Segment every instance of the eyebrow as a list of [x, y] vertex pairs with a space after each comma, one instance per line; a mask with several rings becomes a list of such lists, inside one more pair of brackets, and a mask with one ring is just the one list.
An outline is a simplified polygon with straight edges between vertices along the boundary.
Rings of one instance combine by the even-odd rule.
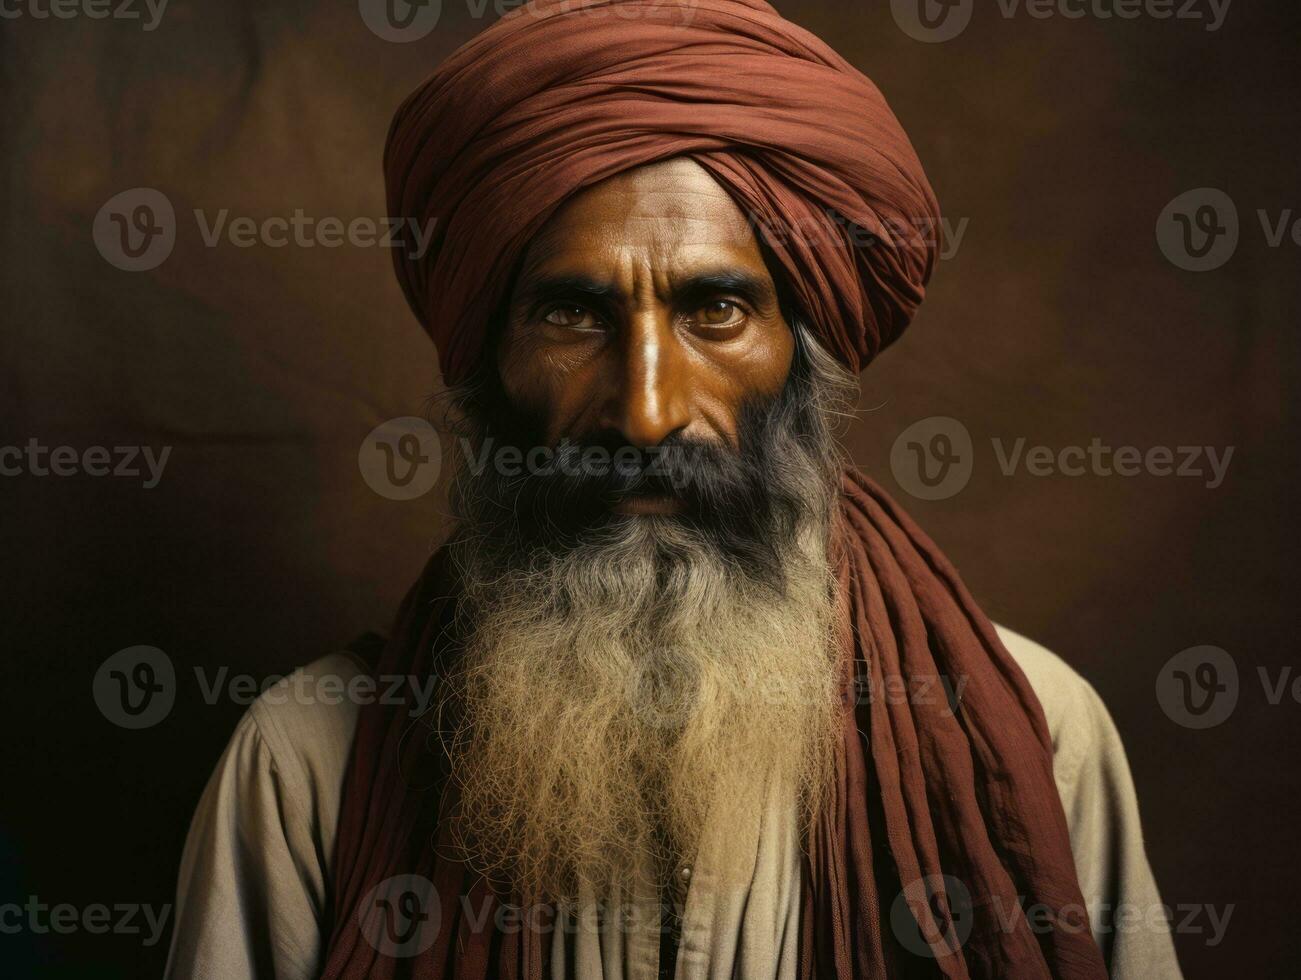
[[526, 306], [533, 307], [543, 303], [579, 298], [606, 303], [618, 300], [621, 296], [621, 291], [611, 284], [583, 275], [544, 275], [534, 278], [527, 278], [518, 298]]
[[[700, 301], [719, 293], [738, 294], [757, 306], [777, 299], [775, 285], [764, 277], [742, 270], [728, 268], [688, 275], [672, 283], [673, 302], [678, 303]], [[531, 309], [548, 302], [583, 300], [602, 305], [612, 305], [624, 299], [624, 291], [610, 283], [582, 274], [544, 274], [526, 278], [517, 301]]]
[[674, 293], [681, 300], [703, 299], [719, 293], [730, 293], [740, 295], [757, 306], [777, 299], [774, 284], [764, 277], [741, 270], [729, 269], [712, 272], [706, 272], [686, 277], [679, 283], [674, 283]]

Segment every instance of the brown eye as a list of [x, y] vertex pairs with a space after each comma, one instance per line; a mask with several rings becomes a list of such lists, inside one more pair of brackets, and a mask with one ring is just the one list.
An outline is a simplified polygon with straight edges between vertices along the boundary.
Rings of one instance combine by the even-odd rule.
[[743, 318], [743, 311], [733, 302], [720, 300], [708, 304], [700, 309], [697, 314], [697, 321], [702, 325], [712, 327], [725, 327], [737, 325]]
[[546, 323], [555, 326], [582, 329], [594, 329], [597, 324], [595, 317], [587, 310], [579, 306], [567, 305], [553, 307], [543, 318]]

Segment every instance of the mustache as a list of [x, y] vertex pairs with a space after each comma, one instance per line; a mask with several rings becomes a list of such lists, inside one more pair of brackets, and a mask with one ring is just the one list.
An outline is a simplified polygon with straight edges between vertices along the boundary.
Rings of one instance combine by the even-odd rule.
[[[711, 542], [718, 550], [762, 578], [780, 580], [780, 544], [809, 513], [806, 488], [782, 475], [799, 467], [790, 455], [790, 439], [803, 433], [800, 400], [794, 392], [785, 391], [770, 399], [744, 407], [737, 420], [737, 445], [675, 433], [654, 447], [633, 447], [618, 431], [600, 431], [550, 447], [529, 441], [529, 426], [496, 426], [484, 435], [470, 469], [461, 502], [486, 543], [494, 540], [515, 550], [553, 553], [598, 539], [602, 532], [624, 527], [632, 520], [651, 520], [690, 530]], [[666, 497], [678, 503], [673, 514], [637, 519], [613, 510], [621, 501], [634, 497]], [[504, 457], [515, 463], [511, 468], [498, 465]]]
[[558, 515], [573, 509], [578, 515], [604, 511], [631, 497], [669, 497], [684, 503], [694, 512], [706, 513], [726, 499], [724, 495], [743, 487], [749, 475], [737, 449], [675, 434], [660, 444], [647, 447], [630, 446], [617, 432], [607, 431], [576, 441], [566, 438], [556, 447], [534, 446], [526, 452], [514, 442], [494, 445], [490, 436], [473, 460], [467, 443], [465, 448], [473, 476], [482, 479], [490, 465], [505, 491], [514, 493], [517, 503], [532, 503]]

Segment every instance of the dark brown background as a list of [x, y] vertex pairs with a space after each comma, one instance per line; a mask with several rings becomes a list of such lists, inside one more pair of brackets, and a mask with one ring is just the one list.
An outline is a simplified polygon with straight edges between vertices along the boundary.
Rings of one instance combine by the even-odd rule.
[[[422, 412], [438, 383], [434, 354], [404, 307], [384, 249], [203, 246], [191, 209], [242, 215], [382, 216], [380, 153], [391, 110], [441, 57], [484, 26], [462, 1], [446, 0], [438, 29], [418, 44], [386, 44], [364, 28], [355, 3], [172, 2], [155, 32], [124, 20], [0, 20], [3, 91], [3, 444], [174, 446], [160, 486], [92, 477], [0, 477], [7, 602], [2, 878], [6, 894], [52, 903], [168, 903], [189, 814], [242, 707], [227, 698], [206, 704], [191, 668], [266, 676], [312, 660], [370, 624], [382, 625], [444, 526], [440, 494], [397, 503], [369, 491], [356, 465], [360, 440], [383, 419]], [[1059, 651], [1102, 692], [1128, 745], [1156, 872], [1167, 902], [1236, 907], [1222, 945], [1184, 934], [1178, 944], [1189, 977], [1289, 976], [1296, 892], [1297, 703], [1268, 704], [1255, 670], [1300, 666], [1294, 614], [1296, 419], [1286, 394], [1297, 374], [1298, 245], [1268, 248], [1254, 212], [1298, 209], [1297, 23], [1288, 3], [1238, 0], [1216, 34], [1196, 21], [1004, 18], [982, 0], [967, 32], [947, 44], [921, 45], [897, 29], [888, 4], [800, 0], [781, 9], [830, 41], [880, 84], [913, 138], [951, 221], [970, 220], [957, 256], [942, 263], [914, 330], [865, 375], [864, 414], [848, 438], [855, 460], [894, 489], [888, 450], [906, 424], [934, 414], [962, 419], [978, 446], [971, 485], [943, 502], [903, 501], [953, 558], [990, 615]], [[1226, 482], [1216, 490], [1188, 478], [1001, 475], [989, 439], [1035, 443], [1236, 446]], [[1156, 247], [1155, 217], [1176, 194], [1205, 185], [1226, 190], [1242, 213], [1242, 245], [1226, 267], [1199, 275], [1175, 269]], [[155, 728], [128, 732], [107, 722], [90, 697], [94, 670], [112, 652], [138, 643], [162, 647], [180, 672], [177, 707]], [[152, 273], [123, 273], [103, 260], [91, 241], [91, 220], [109, 196], [139, 185], [163, 190], [180, 216], [176, 251]], [[1238, 660], [1243, 694], [1230, 720], [1208, 732], [1182, 729], [1159, 710], [1153, 689], [1162, 664], [1197, 643], [1223, 646]], [[5, 964], [45, 976], [156, 976], [166, 952], [130, 936], [37, 935], [0, 935]]]

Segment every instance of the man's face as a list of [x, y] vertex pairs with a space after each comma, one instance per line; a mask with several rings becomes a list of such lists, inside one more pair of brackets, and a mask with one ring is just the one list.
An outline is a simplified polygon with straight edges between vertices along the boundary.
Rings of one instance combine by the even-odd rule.
[[[703, 168], [690, 160], [672, 160], [622, 173], [576, 195], [557, 211], [531, 243], [511, 295], [497, 362], [504, 389], [515, 411], [534, 418], [540, 435], [551, 444], [601, 435], [640, 448], [656, 447], [671, 438], [738, 449], [740, 422], [745, 407], [777, 397], [788, 377], [795, 342], [755, 235], [737, 204]], [[624, 514], [674, 513], [681, 504], [669, 497], [631, 497], [617, 506]]]
[[[468, 466], [460, 471], [450, 500], [462, 526], [449, 545], [460, 578], [465, 650], [449, 702], [459, 706], [449, 745], [459, 794], [456, 840], [480, 865], [552, 896], [617, 893], [637, 880], [657, 881], [698, 848], [711, 818], [722, 828], [764, 804], [755, 796], [776, 785], [807, 818], [826, 786], [839, 719], [833, 590], [826, 550], [839, 469], [827, 412], [837, 384], [802, 326], [797, 344], [753, 231], [732, 199], [696, 164], [673, 160], [612, 178], [568, 201], [531, 243], [512, 293], [497, 359], [500, 388], [489, 380], [463, 391], [467, 428], [485, 442], [527, 451], [540, 444], [641, 456], [632, 470], [581, 466], [519, 471]], [[743, 881], [754, 858], [721, 843], [718, 882]]]

